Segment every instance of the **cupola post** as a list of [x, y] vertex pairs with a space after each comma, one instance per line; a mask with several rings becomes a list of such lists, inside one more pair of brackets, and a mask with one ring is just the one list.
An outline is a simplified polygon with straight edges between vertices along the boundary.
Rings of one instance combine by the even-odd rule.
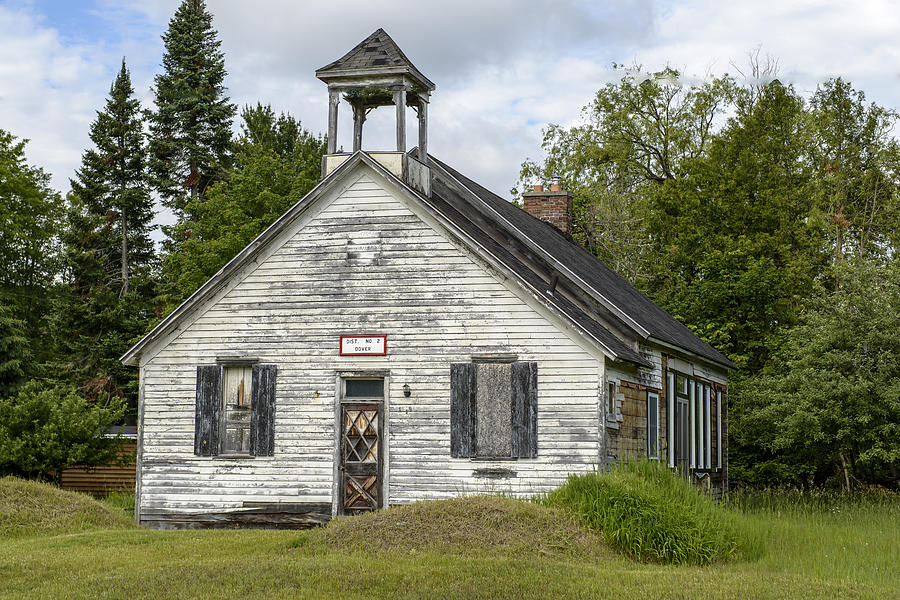
[[[424, 194], [430, 195], [430, 170], [427, 166], [427, 105], [435, 85], [415, 67], [383, 29], [379, 29], [340, 59], [316, 71], [317, 77], [328, 85], [329, 99], [327, 154], [323, 161], [323, 177], [344, 162], [349, 154], [337, 151], [338, 111], [341, 97], [350, 104], [353, 112], [353, 152], [362, 151], [363, 128], [368, 112], [382, 106], [394, 106], [396, 122], [396, 149], [372, 150], [365, 153]], [[406, 107], [416, 110], [418, 120], [418, 149], [414, 156], [407, 154]]]
[[338, 108], [340, 100], [340, 91], [336, 89], [329, 89], [329, 106], [327, 142], [327, 151], [330, 155], [336, 152], [338, 120]]
[[353, 149], [354, 152], [362, 150], [362, 132], [363, 126], [366, 116], [365, 109], [357, 104], [352, 105], [354, 120]]
[[424, 100], [419, 103], [418, 110], [418, 159], [424, 163], [427, 163], [427, 113], [428, 101]]
[[406, 100], [406, 90], [402, 87], [394, 90], [393, 94], [393, 98], [396, 109], [396, 130], [397, 152], [406, 152], [406, 122], [405, 118]]

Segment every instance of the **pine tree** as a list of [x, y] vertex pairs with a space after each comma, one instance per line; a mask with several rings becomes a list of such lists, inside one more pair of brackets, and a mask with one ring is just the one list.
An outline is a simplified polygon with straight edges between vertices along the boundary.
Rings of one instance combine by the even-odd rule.
[[136, 376], [118, 362], [118, 357], [145, 331], [152, 316], [151, 306], [155, 294], [152, 272], [156, 259], [152, 237], [153, 206], [147, 179], [147, 150], [143, 136], [143, 117], [139, 101], [135, 97], [124, 58], [121, 69], [112, 86], [106, 104], [90, 127], [90, 137], [94, 147], [83, 154], [81, 169], [77, 170], [68, 201], [65, 225], [60, 235], [63, 246], [64, 278], [51, 319], [56, 336], [54, 342], [57, 363], [52, 374], [55, 378], [76, 384], [90, 397], [112, 394], [126, 396], [134, 403], [136, 399]]
[[111, 88], [104, 110], [99, 112], [90, 129], [90, 138], [96, 148], [84, 152], [82, 166], [71, 183], [73, 194], [80, 198], [89, 216], [84, 218], [105, 221], [91, 224], [90, 228], [101, 227], [100, 239], [92, 239], [90, 250], [97, 253], [105, 273], [103, 285], [118, 283], [120, 296], [128, 293], [130, 278], [133, 272], [146, 269], [154, 259], [154, 246], [151, 238], [153, 209], [146, 176], [147, 151], [143, 139], [143, 121], [139, 101], [133, 97], [134, 92], [124, 58], [121, 69]]
[[165, 267], [171, 288], [162, 300], [170, 310], [192, 293], [267, 227], [304, 196], [319, 180], [322, 158], [326, 149], [325, 139], [304, 129], [299, 121], [287, 113], [277, 116], [270, 106], [257, 103], [256, 107], [246, 106], [242, 113], [241, 134], [235, 142], [234, 167], [228, 178], [209, 187], [208, 198], [187, 204], [188, 210], [197, 216], [197, 222], [183, 222], [174, 228], [183, 238], [182, 252], [171, 252], [165, 258]]
[[156, 189], [165, 205], [174, 211], [179, 222], [196, 218], [187, 211], [187, 201], [203, 198], [207, 187], [222, 176], [229, 160], [232, 121], [236, 109], [225, 94], [224, 82], [226, 71], [217, 33], [212, 27], [212, 18], [203, 0], [183, 0], [169, 24], [168, 30], [163, 37], [165, 52], [163, 59], [164, 72], [155, 78], [156, 110], [150, 116], [150, 164]]

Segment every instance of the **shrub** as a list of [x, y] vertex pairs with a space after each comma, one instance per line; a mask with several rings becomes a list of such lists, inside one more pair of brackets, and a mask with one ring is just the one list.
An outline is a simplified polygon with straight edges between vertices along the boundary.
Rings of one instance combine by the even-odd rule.
[[0, 400], [0, 474], [9, 474], [41, 479], [57, 478], [62, 469], [71, 465], [93, 465], [116, 462], [123, 441], [118, 438], [106, 438], [103, 434], [111, 426], [121, 421], [126, 406], [121, 398], [112, 398], [104, 405], [88, 401], [69, 386], [60, 386], [44, 389], [38, 382], [30, 381], [14, 396]]
[[570, 476], [568, 482], [542, 499], [543, 503], [567, 508], [575, 512], [585, 524], [602, 532], [610, 544], [640, 560], [679, 564], [705, 564], [728, 560], [743, 554], [748, 556], [755, 553], [753, 541], [743, 539], [738, 516], [717, 505], [709, 498], [701, 495], [683, 478], [656, 462], [647, 460], [620, 465], [607, 472]]

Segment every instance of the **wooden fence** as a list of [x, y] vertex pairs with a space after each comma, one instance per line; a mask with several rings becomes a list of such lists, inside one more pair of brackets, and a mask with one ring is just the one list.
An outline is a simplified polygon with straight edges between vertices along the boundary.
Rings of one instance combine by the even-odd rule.
[[132, 457], [131, 461], [122, 466], [114, 465], [103, 465], [92, 467], [73, 467], [63, 470], [61, 477], [61, 488], [90, 494], [96, 496], [105, 496], [112, 492], [122, 492], [133, 493], [135, 489], [136, 468], [133, 458], [137, 441], [129, 440], [123, 443], [122, 454]]

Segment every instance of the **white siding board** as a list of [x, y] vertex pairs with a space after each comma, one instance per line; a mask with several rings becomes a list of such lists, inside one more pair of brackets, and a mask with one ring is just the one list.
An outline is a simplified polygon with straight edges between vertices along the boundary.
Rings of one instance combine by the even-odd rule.
[[[389, 503], [499, 490], [521, 495], [547, 491], [563, 483], [568, 473], [593, 469], [599, 454], [598, 399], [604, 358], [534, 300], [447, 235], [424, 211], [395, 196], [368, 174], [339, 193], [319, 200], [323, 204], [300, 220], [251, 265], [244, 268], [190, 319], [155, 348], [142, 363], [144, 394], [142, 510], [216, 511], [239, 507], [246, 501], [332, 502], [336, 371], [384, 370], [389, 372], [388, 410]], [[539, 364], [538, 458], [512, 461], [476, 461], [450, 458], [449, 365], [483, 352], [510, 352]], [[217, 356], [242, 356], [278, 365], [274, 456], [249, 459], [206, 458], [193, 455], [195, 381], [197, 364], [212, 364]], [[338, 333], [387, 333], [389, 355], [382, 357], [338, 357]], [[514, 478], [500, 480], [474, 477], [475, 469], [505, 468], [515, 472]], [[403, 397], [402, 386], [409, 383], [412, 397]]]

